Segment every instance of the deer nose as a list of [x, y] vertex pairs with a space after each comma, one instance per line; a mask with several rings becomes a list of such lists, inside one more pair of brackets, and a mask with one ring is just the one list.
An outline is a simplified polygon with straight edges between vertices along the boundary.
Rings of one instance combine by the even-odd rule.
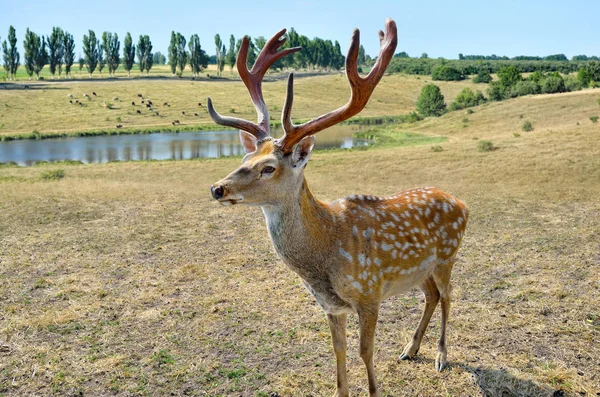
[[214, 199], [218, 200], [222, 198], [224, 194], [224, 190], [222, 186], [218, 186], [212, 185], [211, 188], [211, 193]]

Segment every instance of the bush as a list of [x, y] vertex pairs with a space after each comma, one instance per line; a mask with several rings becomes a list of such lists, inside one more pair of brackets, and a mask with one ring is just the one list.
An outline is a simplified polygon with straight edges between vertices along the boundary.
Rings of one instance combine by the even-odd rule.
[[590, 119], [592, 122], [593, 123], [597, 123], [599, 118], [599, 116], [591, 116]]
[[529, 121], [525, 121], [522, 126], [522, 130], [526, 132], [529, 132], [533, 130], [533, 127], [531, 122]]
[[473, 78], [473, 82], [476, 83], [489, 83], [492, 81], [492, 77], [489, 71], [487, 70], [480, 70], [478, 74]]
[[516, 67], [512, 65], [510, 65], [500, 69], [498, 73], [499, 81], [502, 87], [509, 88], [513, 86], [518, 82], [522, 80], [522, 76]]
[[518, 81], [512, 89], [512, 93], [515, 96], [522, 96], [539, 94], [541, 92], [541, 88], [537, 82], [533, 81], [526, 80], [524, 81]]
[[487, 152], [495, 150], [495, 147], [492, 141], [486, 140], [482, 140], [478, 142], [478, 150], [481, 152]]
[[580, 82], [583, 87], [587, 87], [589, 86], [591, 81], [591, 77], [587, 69], [584, 67], [578, 71], [577, 76], [578, 81]]
[[422, 118], [417, 112], [410, 112], [406, 118], [406, 122], [410, 123], [414, 123], [419, 121], [423, 119]]
[[542, 80], [541, 89], [542, 93], [547, 94], [565, 92], [566, 90], [565, 86], [564, 81], [561, 76], [557, 75], [551, 75]]
[[488, 96], [490, 100], [500, 101], [505, 98], [505, 88], [501, 85], [499, 81], [492, 81], [489, 85], [487, 90]]
[[432, 71], [432, 80], [449, 81], [459, 81], [464, 79], [463, 73], [457, 69], [450, 66], [444, 65], [440, 65], [435, 67]]
[[450, 105], [451, 110], [458, 110], [463, 109], [469, 107], [478, 106], [478, 105], [486, 102], [486, 99], [481, 91], [477, 91], [475, 94], [470, 88], [464, 88], [457, 96], [454, 102]]
[[586, 87], [582, 83], [576, 76], [572, 75], [567, 75], [564, 80], [565, 88], [567, 92], [577, 91], [581, 90]]
[[438, 145], [434, 145], [436, 146], [432, 146], [431, 149], [434, 152], [442, 152], [443, 150], [442, 146]]
[[438, 86], [431, 84], [426, 84], [423, 88], [417, 102], [417, 110], [421, 115], [426, 116], [439, 116], [443, 114], [446, 108], [446, 105], [444, 101], [444, 97], [441, 92]]
[[63, 178], [64, 178], [65, 174], [64, 175], [64, 170], [54, 170], [50, 171], [46, 171], [41, 174], [41, 179], [44, 180], [48, 181], [53, 180], [59, 180]]

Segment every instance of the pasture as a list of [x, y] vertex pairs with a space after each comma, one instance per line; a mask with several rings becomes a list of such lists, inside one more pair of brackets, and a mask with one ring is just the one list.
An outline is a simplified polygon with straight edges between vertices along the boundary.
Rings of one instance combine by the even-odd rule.
[[[197, 80], [164, 77], [160, 78], [113, 79], [74, 81], [55, 81], [6, 83], [6, 90], [0, 89], [0, 136], [27, 134], [37, 131], [42, 135], [46, 133], [71, 133], [95, 131], [119, 131], [115, 125], [122, 124], [122, 130], [164, 131], [173, 129], [218, 128], [211, 120], [206, 110], [206, 97], [211, 96], [215, 107], [221, 114], [256, 120], [254, 108], [245, 87], [239, 79]], [[342, 105], [347, 101], [350, 90], [344, 74], [331, 74], [327, 75], [297, 78], [295, 84], [295, 100], [293, 114], [295, 120], [310, 118], [320, 114], [326, 109], [333, 109]], [[421, 89], [430, 78], [401, 75], [390, 75], [383, 79], [361, 116], [382, 116], [406, 114], [415, 110], [415, 104]], [[269, 107], [271, 120], [279, 120], [284, 101], [287, 73], [267, 76], [263, 87], [265, 100]], [[477, 85], [469, 81], [459, 82], [439, 82], [448, 103], [464, 88], [485, 89], [484, 85]], [[142, 104], [138, 94], [153, 102], [152, 111]], [[172, 126], [173, 120], [179, 120], [179, 125]], [[81, 101], [82, 105], [69, 102]], [[110, 108], [103, 106], [105, 101]]]
[[[260, 210], [241, 206], [223, 208], [210, 198], [208, 186], [237, 167], [240, 158], [173, 162], [141, 162], [0, 168], [0, 395], [61, 395], [328, 396], [335, 391], [335, 364], [326, 317], [299, 280], [274, 254]], [[600, 125], [588, 119], [600, 113], [599, 90], [587, 90], [568, 94], [534, 96], [485, 105], [412, 124], [388, 126], [372, 132], [376, 137], [408, 131], [449, 138], [435, 151], [428, 145], [314, 153], [305, 174], [315, 196], [327, 201], [354, 193], [386, 195], [416, 186], [433, 185], [459, 196], [469, 205], [472, 214], [453, 275], [453, 299], [448, 337], [448, 368], [440, 374], [434, 370], [435, 347], [439, 333], [439, 310], [435, 313], [416, 360], [397, 363], [397, 358], [417, 325], [424, 303], [418, 290], [384, 302], [377, 327], [375, 363], [384, 396], [529, 396], [596, 395], [600, 394]], [[45, 88], [48, 96], [64, 102], [67, 92], [85, 92], [99, 86], [122, 98], [139, 90], [190, 106], [210, 93], [220, 111], [234, 106], [241, 116], [255, 118], [240, 84], [206, 82], [137, 80], [128, 85], [120, 82], [55, 83], [56, 89]], [[295, 117], [308, 117], [342, 103], [348, 92], [340, 76], [298, 79]], [[385, 76], [363, 115], [401, 114], [412, 110], [422, 80], [404, 76]], [[103, 128], [104, 113], [81, 121], [74, 115], [51, 116], [52, 104], [43, 105], [43, 90], [30, 90], [26, 95], [41, 107], [0, 131], [27, 131], [25, 119], [55, 129]], [[356, 316], [349, 318], [348, 370], [351, 395], [368, 394], [364, 365], [358, 354]], [[283, 80], [264, 84], [268, 106], [283, 102]], [[467, 83], [440, 84], [448, 101]], [[477, 142], [490, 139], [497, 150], [480, 153]], [[63, 169], [61, 180], [43, 180], [40, 174]], [[3, 109], [0, 124], [18, 116]], [[533, 131], [521, 131], [525, 120], [532, 122]], [[19, 113], [28, 113], [23, 99]], [[398, 80], [408, 88], [397, 89]]]

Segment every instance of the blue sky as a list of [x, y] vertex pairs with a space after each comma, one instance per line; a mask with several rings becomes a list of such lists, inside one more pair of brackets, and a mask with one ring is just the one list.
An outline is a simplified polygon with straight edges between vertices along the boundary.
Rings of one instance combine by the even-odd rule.
[[382, 29], [386, 17], [394, 18], [398, 26], [399, 42], [397, 52], [406, 51], [411, 56], [420, 56], [424, 51], [431, 57], [457, 58], [458, 54], [541, 55], [564, 53], [569, 57], [580, 54], [600, 55], [600, 0], [558, 1], [553, 0], [457, 1], [356, 1], [299, 0], [258, 2], [233, 0], [204, 2], [135, 0], [131, 1], [96, 1], [60, 2], [31, 0], [27, 2], [8, 2], [0, 7], [0, 38], [6, 39], [9, 25], [15, 26], [20, 46], [27, 27], [39, 34], [49, 35], [53, 26], [59, 26], [75, 35], [76, 55], [80, 54], [82, 36], [89, 28], [100, 34], [104, 31], [116, 32], [122, 40], [127, 31], [131, 32], [135, 42], [140, 34], [149, 34], [155, 50], [166, 54], [171, 30], [179, 31], [187, 37], [196, 32], [200, 37], [202, 46], [210, 54], [214, 54], [214, 34], [219, 33], [227, 46], [230, 34], [238, 38], [245, 34], [269, 37], [279, 29], [294, 27], [298, 32], [307, 36], [338, 40], [345, 53], [353, 27], [361, 29], [361, 41], [369, 55], [375, 56], [378, 52], [377, 30]]

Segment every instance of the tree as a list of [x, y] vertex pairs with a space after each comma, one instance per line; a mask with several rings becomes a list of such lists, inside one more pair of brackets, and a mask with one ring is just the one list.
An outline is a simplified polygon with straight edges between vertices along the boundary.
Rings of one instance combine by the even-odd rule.
[[123, 65], [128, 74], [128, 77], [130, 77], [130, 72], [132, 68], [135, 61], [135, 57], [136, 51], [135, 45], [133, 45], [131, 35], [128, 31], [124, 39], [123, 58]]
[[366, 57], [365, 50], [362, 44], [361, 44], [359, 48], [357, 63], [359, 65], [364, 65], [366, 61]]
[[179, 68], [181, 75], [188, 61], [188, 54], [185, 48], [186, 44], [186, 38], [178, 32], [176, 35], [176, 39], [177, 61], [177, 65]]
[[197, 34], [195, 34], [190, 37], [189, 45], [189, 62], [194, 76], [198, 76], [201, 71], [208, 66], [209, 58], [205, 52], [201, 47], [199, 38]]
[[[252, 69], [251, 68], [254, 64], [256, 60], [257, 55], [256, 51], [256, 47], [250, 36], [245, 36], [248, 37], [249, 43], [247, 59], [247, 65], [248, 69]], [[242, 40], [243, 39], [238, 39], [238, 40], [236, 44], [236, 53], [239, 53], [239, 50], [241, 46]]]
[[16, 32], [13, 26], [9, 26], [8, 42], [8, 46], [6, 40], [2, 43], [2, 47], [4, 62], [4, 68], [6, 72], [7, 79], [15, 80], [17, 70], [20, 63], [20, 56], [17, 49], [16, 45], [17, 43]]
[[100, 77], [101, 79], [102, 77], [102, 71], [106, 65], [106, 60], [104, 56], [104, 49], [102, 44], [100, 44], [98, 48], [98, 59], [97, 70], [99, 71]]
[[[68, 77], [71, 73], [71, 68], [74, 62], [75, 58], [75, 52], [74, 54], [75, 45], [73, 35], [69, 34], [68, 32], [64, 32], [63, 41], [63, 60], [65, 68], [65, 73]], [[59, 73], [60, 76], [60, 70]]]
[[477, 75], [473, 78], [473, 82], [476, 83], [486, 83], [486, 84], [492, 81], [492, 77], [488, 69], [481, 69], [480, 70]]
[[514, 65], [510, 65], [500, 69], [498, 73], [499, 81], [501, 86], [505, 88], [509, 88], [515, 85], [517, 82], [522, 80], [522, 76], [518, 70]]
[[171, 35], [170, 44], [168, 48], [168, 51], [169, 63], [172, 74], [175, 76], [177, 64], [178, 64], [177, 41], [177, 37], [174, 31], [172, 31]]
[[227, 54], [226, 59], [226, 63], [229, 65], [230, 69], [230, 73], [233, 74], [232, 70], [235, 65], [236, 61], [235, 44], [235, 39], [234, 35], [230, 35], [230, 45]]
[[64, 55], [64, 44], [63, 39], [64, 37], [64, 33], [62, 29], [58, 27], [53, 27], [52, 32], [48, 40], [48, 53], [49, 69], [53, 79], [58, 68], [59, 76], [60, 76], [62, 68], [63, 59]]
[[80, 54], [78, 62], [79, 66], [79, 74], [81, 74], [81, 72], [85, 64], [85, 60], [84, 59]]
[[102, 55], [101, 50], [101, 45], [99, 39], [97, 39], [94, 30], [89, 30], [87, 35], [84, 34], [83, 39], [83, 43], [84, 61], [90, 76], [91, 78], [95, 70]]
[[148, 35], [140, 35], [137, 47], [138, 65], [142, 74], [145, 70], [147, 76], [149, 74], [149, 70], [153, 67], [153, 63], [152, 44]]
[[[225, 55], [222, 51], [223, 44], [219, 34], [216, 34], [214, 38], [215, 42], [216, 50], [216, 54], [217, 74], [219, 76], [221, 76], [220, 66], [222, 61], [222, 59]], [[191, 49], [190, 51], [190, 59], [191, 57]]]
[[425, 52], [423, 52], [420, 58], [423, 59], [427, 59], [429, 58], [427, 53]]
[[103, 46], [105, 57], [104, 56], [108, 67], [109, 73], [113, 78], [115, 72], [118, 68], [120, 63], [120, 43], [118, 39], [118, 35], [115, 33], [107, 32], [105, 31], [102, 36]]
[[444, 112], [446, 108], [446, 105], [444, 101], [444, 96], [443, 96], [439, 87], [433, 84], [426, 84], [423, 88], [417, 102], [417, 110], [421, 115], [426, 116], [441, 116]]
[[219, 76], [221, 76], [225, 66], [225, 62], [226, 46], [222, 44], [221, 57], [220, 61], [217, 65], [219, 72]]
[[46, 42], [44, 37], [39, 36], [27, 28], [24, 42], [25, 54], [25, 67], [30, 79], [31, 79], [33, 73], [35, 73], [38, 79], [41, 71], [46, 64], [47, 63], [48, 55], [46, 51]]
[[[339, 43], [336, 39], [334, 46], [334, 58], [333, 56], [334, 61], [332, 65], [332, 67], [336, 70], [340, 70], [345, 64], [345, 58], [341, 50], [341, 48]], [[366, 57], [365, 60], [366, 62]]]
[[164, 55], [159, 51], [158, 51], [153, 54], [153, 62], [154, 64], [165, 65], [166, 63], [166, 56]]

